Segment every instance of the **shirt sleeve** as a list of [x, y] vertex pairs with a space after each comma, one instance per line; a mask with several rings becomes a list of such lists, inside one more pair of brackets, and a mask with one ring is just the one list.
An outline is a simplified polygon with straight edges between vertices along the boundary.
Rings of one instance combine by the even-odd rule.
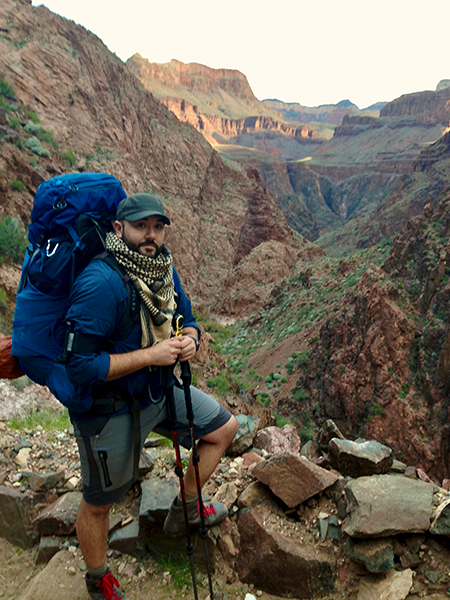
[[[126, 307], [127, 299], [127, 292], [119, 274], [102, 261], [96, 260], [89, 264], [76, 280], [70, 298], [67, 318], [73, 325], [73, 331], [85, 334], [98, 336], [103, 340], [109, 340]], [[110, 366], [110, 356], [108, 352], [102, 350], [100, 354], [90, 353], [71, 353], [66, 369], [69, 380], [73, 385], [86, 387], [90, 389], [97, 384], [105, 382]]]
[[176, 302], [177, 300], [177, 312], [183, 316], [183, 327], [194, 327], [198, 332], [199, 339], [200, 339], [201, 333], [200, 329], [196, 323], [195, 317], [192, 311], [191, 303], [183, 288], [179, 277], [177, 272], [175, 268], [173, 268], [173, 277], [174, 281], [175, 291], [177, 295]]

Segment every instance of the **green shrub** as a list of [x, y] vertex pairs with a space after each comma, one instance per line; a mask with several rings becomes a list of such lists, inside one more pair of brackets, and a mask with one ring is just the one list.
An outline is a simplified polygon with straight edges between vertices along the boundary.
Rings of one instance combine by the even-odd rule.
[[310, 354], [309, 352], [303, 352], [298, 354], [296, 358], [296, 362], [299, 367], [305, 367], [307, 366], [309, 362]]
[[310, 397], [310, 392], [305, 389], [301, 388], [295, 390], [293, 396], [294, 401], [298, 402], [299, 401], [307, 399]]
[[11, 109], [11, 105], [6, 100], [5, 101], [1, 95], [0, 97], [0, 106], [2, 106], [8, 114], [10, 113]]
[[0, 220], [0, 256], [8, 257], [17, 262], [21, 261], [23, 258], [25, 250], [28, 244], [26, 233], [20, 222], [12, 216], [7, 216]]
[[258, 392], [256, 399], [256, 401], [260, 404], [265, 407], [267, 407], [270, 405], [271, 399], [268, 393], [264, 392]]
[[16, 98], [15, 93], [11, 85], [6, 82], [3, 78], [0, 78], [0, 96], [2, 96], [10, 100], [14, 101]]
[[39, 124], [32, 122], [28, 122], [24, 128], [26, 132], [31, 134], [44, 141], [52, 145], [56, 148], [58, 146], [54, 140], [54, 136], [53, 132], [45, 129]]
[[50, 158], [51, 156], [50, 152], [42, 147], [41, 143], [40, 142], [37, 137], [33, 136], [28, 139], [26, 144], [27, 148], [33, 152], [34, 153], [44, 157]]
[[276, 413], [274, 413], [275, 418], [276, 422], [276, 426], [280, 428], [287, 424], [290, 424], [290, 420], [285, 418], [280, 415]]
[[33, 135], [38, 136], [40, 135], [43, 130], [43, 129], [42, 125], [33, 122], [29, 122], [24, 127], [25, 131]]
[[409, 384], [408, 382], [404, 382], [401, 386], [401, 391], [398, 393], [399, 397], [404, 398], [408, 395], [409, 391]]
[[224, 375], [220, 374], [216, 376], [207, 380], [207, 386], [212, 389], [217, 393], [224, 396], [228, 393], [230, 388], [230, 384]]
[[22, 392], [28, 385], [32, 384], [32, 380], [26, 375], [23, 376], [16, 379], [12, 380], [12, 385], [17, 391]]
[[0, 307], [4, 307], [6, 306], [7, 298], [8, 300], [7, 294], [5, 290], [0, 288]]
[[371, 415], [375, 416], [384, 414], [385, 410], [383, 406], [378, 402], [373, 402], [371, 406]]
[[20, 192], [24, 190], [26, 187], [25, 183], [20, 180], [14, 179], [9, 181], [9, 186], [11, 190]]
[[13, 129], [17, 128], [20, 124], [20, 120], [18, 117], [15, 117], [11, 118], [8, 124], [8, 126], [12, 129]]
[[74, 151], [72, 150], [67, 150], [69, 151], [61, 152], [61, 154], [60, 154], [62, 159], [66, 161], [70, 164], [73, 165], [76, 161], [76, 155]]
[[38, 124], [40, 123], [40, 119], [38, 116], [35, 112], [30, 111], [24, 107], [24, 111], [26, 118], [30, 120], [34, 123]]

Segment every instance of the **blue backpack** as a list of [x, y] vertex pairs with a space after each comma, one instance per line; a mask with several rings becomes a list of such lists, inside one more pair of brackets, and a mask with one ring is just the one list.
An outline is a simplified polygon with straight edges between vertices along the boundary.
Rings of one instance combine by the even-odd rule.
[[[68, 408], [72, 408], [71, 399], [74, 389], [67, 378], [64, 364], [58, 360], [62, 353], [66, 332], [65, 316], [73, 283], [78, 275], [94, 257], [103, 259], [120, 273], [126, 286], [126, 274], [110, 255], [104, 251], [104, 239], [107, 231], [112, 231], [118, 203], [127, 196], [120, 182], [112, 175], [100, 173], [78, 173], [57, 176], [40, 184], [35, 195], [28, 235], [30, 243], [23, 264], [21, 278], [17, 294], [12, 336], [12, 355], [16, 357], [24, 372], [36, 383], [48, 386], [51, 392]], [[119, 323], [120, 334], [114, 340], [122, 339], [130, 330]]]

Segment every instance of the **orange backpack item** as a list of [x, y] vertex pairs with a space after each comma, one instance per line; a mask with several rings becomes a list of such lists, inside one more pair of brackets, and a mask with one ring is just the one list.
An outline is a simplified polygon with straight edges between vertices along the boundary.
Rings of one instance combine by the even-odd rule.
[[0, 338], [0, 379], [15, 379], [25, 375], [19, 364], [17, 358], [11, 355], [12, 336], [4, 336]]

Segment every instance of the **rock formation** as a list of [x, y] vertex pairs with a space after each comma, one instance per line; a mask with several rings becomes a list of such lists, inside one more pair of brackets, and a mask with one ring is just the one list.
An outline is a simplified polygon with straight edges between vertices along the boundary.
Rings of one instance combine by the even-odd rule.
[[185, 64], [180, 61], [173, 59], [168, 63], [162, 64], [149, 61], [136, 52], [127, 62], [127, 67], [143, 82], [152, 79], [171, 89], [185, 88], [205, 94], [220, 89], [240, 99], [249, 101], [256, 104], [258, 101], [252, 91], [245, 75], [238, 71], [229, 69], [215, 69], [196, 63]]
[[[295, 242], [273, 196], [254, 175], [225, 166], [216, 153], [192, 127], [182, 123], [147, 91], [130, 71], [93, 33], [51, 12], [43, 6], [34, 7], [24, 0], [4, 0], [0, 12], [0, 76], [11, 91], [12, 98], [3, 97], [5, 109], [0, 116], [7, 134], [0, 146], [0, 171], [1, 207], [3, 214], [19, 216], [26, 227], [30, 215], [33, 195], [40, 181], [58, 173], [73, 170], [106, 170], [117, 176], [128, 193], [143, 189], [161, 195], [173, 223], [168, 240], [183, 281], [195, 304], [207, 311], [222, 295], [222, 288], [234, 265], [260, 243], [271, 241], [274, 230], [276, 240], [284, 239], [295, 246]], [[262, 211], [277, 219], [255, 229], [246, 228], [245, 242], [241, 236], [246, 223], [249, 204], [256, 195]], [[41, 155], [27, 148], [33, 127], [43, 137], [38, 141]], [[243, 310], [253, 310], [255, 300], [250, 293], [246, 308], [242, 303]]]
[[335, 105], [321, 105], [317, 107], [307, 107], [297, 103], [288, 103], [274, 99], [267, 99], [263, 102], [274, 110], [281, 112], [286, 119], [297, 121], [303, 123], [317, 122], [326, 123], [336, 126], [340, 125], [344, 116], [359, 112], [359, 108], [348, 100], [344, 100]]
[[380, 117], [415, 117], [413, 122], [423, 125], [429, 125], [439, 123], [448, 126], [450, 107], [449, 109], [450, 90], [448, 86], [440, 87], [439, 91], [428, 91], [404, 95], [388, 104], [381, 110]]
[[143, 84], [149, 90], [182, 121], [190, 123], [210, 142], [231, 141], [238, 136], [261, 131], [279, 131], [286, 135], [303, 142], [323, 137], [318, 133], [305, 125], [299, 126], [282, 118], [280, 114], [258, 100], [253, 94], [245, 75], [236, 70], [222, 69], [213, 69], [206, 66], [194, 63], [185, 64], [174, 59], [169, 63], [152, 63], [137, 53], [127, 60], [127, 65]]

